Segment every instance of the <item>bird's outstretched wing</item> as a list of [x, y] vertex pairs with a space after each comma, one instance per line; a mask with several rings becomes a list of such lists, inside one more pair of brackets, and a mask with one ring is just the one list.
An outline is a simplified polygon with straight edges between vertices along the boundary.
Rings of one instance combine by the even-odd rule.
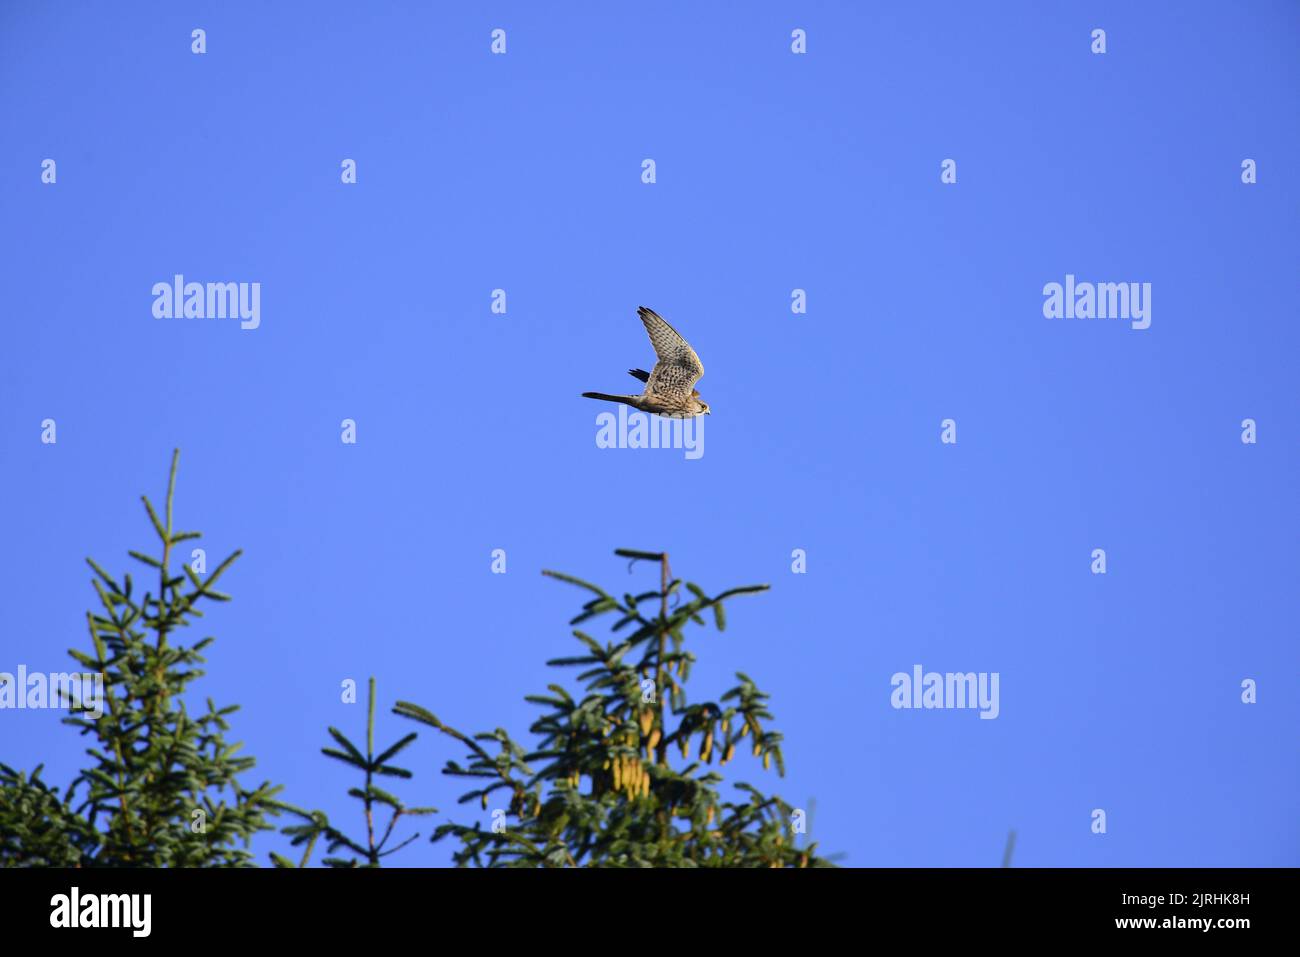
[[658, 359], [647, 381], [645, 392], [665, 399], [685, 401], [691, 396], [694, 385], [704, 374], [704, 368], [699, 358], [687, 342], [660, 315], [645, 307], [638, 307], [638, 314], [644, 324]]

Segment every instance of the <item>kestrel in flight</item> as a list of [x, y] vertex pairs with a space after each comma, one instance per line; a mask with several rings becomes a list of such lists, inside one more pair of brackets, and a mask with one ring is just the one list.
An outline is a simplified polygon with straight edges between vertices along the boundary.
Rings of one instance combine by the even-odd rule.
[[694, 385], [704, 374], [702, 363], [688, 343], [660, 315], [645, 307], [638, 307], [638, 314], [644, 324], [658, 360], [650, 373], [640, 369], [629, 370], [630, 374], [646, 383], [643, 394], [617, 395], [594, 392], [583, 392], [584, 397], [623, 403], [648, 413], [671, 417], [688, 417], [711, 413], [709, 405], [701, 400]]

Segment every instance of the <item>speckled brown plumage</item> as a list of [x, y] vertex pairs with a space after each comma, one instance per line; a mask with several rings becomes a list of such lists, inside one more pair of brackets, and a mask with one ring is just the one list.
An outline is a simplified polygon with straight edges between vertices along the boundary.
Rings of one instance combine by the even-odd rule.
[[649, 413], [667, 416], [692, 416], [710, 413], [710, 407], [700, 399], [694, 384], [704, 375], [704, 368], [698, 356], [681, 335], [659, 315], [649, 308], [639, 306], [638, 313], [646, 329], [658, 360], [649, 374], [639, 369], [629, 370], [630, 374], [646, 383], [643, 393], [639, 395], [617, 395], [593, 392], [582, 393], [584, 397], [623, 403]]

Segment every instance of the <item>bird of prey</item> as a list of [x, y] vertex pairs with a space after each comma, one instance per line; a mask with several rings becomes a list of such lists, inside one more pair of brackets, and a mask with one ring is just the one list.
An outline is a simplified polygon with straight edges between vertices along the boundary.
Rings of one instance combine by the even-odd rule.
[[638, 314], [644, 324], [657, 357], [655, 365], [649, 373], [639, 369], [628, 370], [631, 375], [645, 383], [644, 391], [640, 394], [618, 395], [594, 392], [583, 392], [584, 397], [626, 404], [644, 412], [670, 417], [691, 417], [710, 413], [710, 406], [701, 400], [694, 385], [704, 374], [702, 363], [688, 343], [661, 317], [651, 309], [639, 306]]

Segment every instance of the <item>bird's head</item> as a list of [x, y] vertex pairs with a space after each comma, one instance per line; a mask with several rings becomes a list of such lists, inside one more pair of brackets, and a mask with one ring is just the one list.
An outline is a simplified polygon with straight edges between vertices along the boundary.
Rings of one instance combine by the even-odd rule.
[[711, 414], [711, 410], [709, 404], [703, 401], [699, 401], [699, 414], [706, 415]]

